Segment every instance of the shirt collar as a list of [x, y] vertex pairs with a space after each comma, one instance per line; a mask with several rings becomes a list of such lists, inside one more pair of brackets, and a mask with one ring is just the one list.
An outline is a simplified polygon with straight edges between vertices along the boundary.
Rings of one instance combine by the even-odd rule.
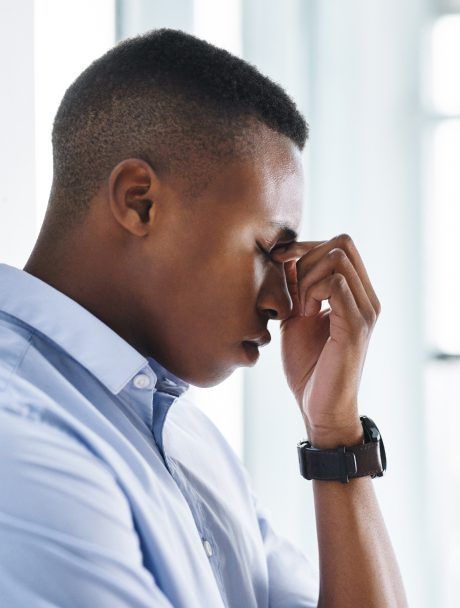
[[183, 393], [189, 388], [189, 384], [168, 370], [157, 361], [151, 357], [147, 357], [147, 361], [157, 378], [156, 386], [157, 390], [162, 390], [178, 396]]
[[187, 390], [189, 384], [176, 376], [151, 357], [146, 358], [103, 322], [74, 300], [40, 279], [24, 270], [0, 262], [0, 310], [19, 319], [41, 333], [64, 350], [93, 374], [114, 394], [118, 394], [124, 387], [142, 369], [149, 364], [155, 375], [155, 382], [179, 387], [179, 393]]

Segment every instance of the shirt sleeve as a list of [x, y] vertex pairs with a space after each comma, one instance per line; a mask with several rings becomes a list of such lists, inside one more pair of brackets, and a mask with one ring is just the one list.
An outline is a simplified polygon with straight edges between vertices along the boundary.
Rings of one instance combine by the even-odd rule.
[[252, 499], [257, 513], [258, 522], [264, 545], [267, 563], [269, 586], [269, 608], [316, 608], [318, 603], [319, 585], [319, 574], [317, 568], [304, 552], [290, 541], [276, 532], [270, 520], [270, 513], [268, 509], [262, 506], [256, 494], [251, 488]]
[[0, 605], [14, 608], [56, 606], [67, 608], [90, 606], [101, 608], [174, 608], [158, 587], [152, 575], [143, 565], [139, 539], [134, 526], [128, 502], [110, 470], [75, 437], [65, 431], [44, 422], [0, 410]]

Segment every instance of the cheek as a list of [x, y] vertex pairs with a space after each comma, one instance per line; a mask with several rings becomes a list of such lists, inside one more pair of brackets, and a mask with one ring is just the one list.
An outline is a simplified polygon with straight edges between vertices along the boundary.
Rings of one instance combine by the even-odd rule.
[[181, 265], [182, 283], [187, 285], [190, 292], [191, 303], [194, 310], [201, 310], [212, 316], [238, 314], [241, 310], [249, 306], [253, 307], [267, 272], [267, 261], [264, 256], [257, 248], [253, 240], [249, 245], [247, 235], [238, 232], [236, 240], [222, 239], [215, 241], [208, 240], [192, 251], [184, 252], [186, 256], [185, 266]]
[[200, 273], [199, 281], [203, 308], [207, 310], [210, 318], [221, 322], [224, 317], [227, 323], [237, 322], [246, 311], [253, 309], [261, 283], [263, 279], [264, 269], [263, 261], [253, 253], [244, 255], [240, 253], [231, 255], [223, 256], [207, 267], [204, 273]]
[[231, 256], [226, 262], [224, 271], [221, 277], [230, 277], [232, 286], [235, 290], [249, 295], [252, 292], [256, 292], [260, 287], [266, 272], [266, 264], [263, 255], [256, 252], [252, 251], [239, 254], [236, 256]]

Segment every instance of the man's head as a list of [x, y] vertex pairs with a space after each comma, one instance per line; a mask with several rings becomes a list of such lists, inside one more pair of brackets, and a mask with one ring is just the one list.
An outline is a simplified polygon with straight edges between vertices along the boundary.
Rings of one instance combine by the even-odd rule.
[[179, 31], [158, 30], [122, 42], [90, 65], [67, 90], [56, 115], [52, 134], [54, 169], [52, 191], [40, 238], [26, 270], [35, 271], [92, 311], [146, 356], [152, 356], [178, 376], [201, 387], [219, 383], [237, 367], [249, 363], [241, 342], [263, 334], [269, 318], [281, 320], [290, 314], [291, 304], [282, 264], [272, 262], [261, 250], [294, 240], [294, 234], [282, 234], [281, 225], [298, 230], [302, 208], [302, 172], [300, 155], [308, 135], [307, 125], [286, 93], [252, 66], [219, 48]]

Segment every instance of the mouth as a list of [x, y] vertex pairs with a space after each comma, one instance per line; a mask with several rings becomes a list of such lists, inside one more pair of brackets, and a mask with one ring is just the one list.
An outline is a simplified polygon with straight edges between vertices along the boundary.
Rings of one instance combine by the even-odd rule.
[[261, 335], [253, 337], [249, 339], [243, 340], [241, 344], [246, 355], [247, 360], [250, 362], [255, 363], [260, 355], [259, 351], [259, 347], [269, 344], [271, 340], [271, 336], [267, 329]]
[[270, 343], [271, 341], [271, 336], [267, 329], [260, 336], [252, 337], [243, 341], [243, 344], [251, 344], [256, 346], [257, 347], [261, 347], [266, 345]]
[[244, 341], [241, 343], [246, 356], [246, 358], [251, 362], [256, 362], [260, 355], [258, 346], [255, 342], [251, 341]]

